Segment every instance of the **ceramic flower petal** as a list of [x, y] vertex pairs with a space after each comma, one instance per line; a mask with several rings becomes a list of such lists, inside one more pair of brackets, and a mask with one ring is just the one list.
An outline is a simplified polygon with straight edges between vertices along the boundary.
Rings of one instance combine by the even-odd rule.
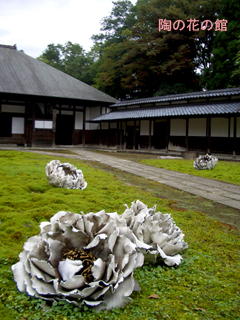
[[87, 187], [87, 183], [84, 179], [82, 171], [78, 169], [72, 165], [68, 163], [65, 163], [61, 164], [59, 160], [51, 160], [46, 166], [45, 171], [49, 184], [53, 186], [54, 187], [59, 187], [71, 189], [79, 189], [83, 190]]
[[[156, 206], [150, 209], [144, 204], [138, 200], [135, 203], [134, 201], [129, 209], [126, 205], [126, 209], [120, 217], [123, 226], [122, 231], [126, 227], [125, 233], [127, 236], [128, 229], [133, 232], [136, 239], [132, 238], [132, 234], [130, 240], [137, 245], [145, 257], [145, 261], [155, 263], [159, 260], [163, 261], [167, 266], [177, 265], [181, 262], [182, 258], [179, 254], [189, 246], [183, 241], [184, 235], [180, 229], [176, 225], [170, 214], [163, 214], [160, 212], [156, 212]], [[148, 245], [146, 248], [143, 244]]]
[[40, 234], [29, 239], [24, 245], [24, 249], [19, 255], [20, 261], [12, 266], [14, 278], [20, 291], [44, 300], [55, 301], [66, 301], [80, 307], [85, 304], [93, 308], [107, 309], [123, 306], [131, 300], [129, 297], [136, 286], [133, 276], [133, 271], [144, 263], [143, 255], [131, 239], [137, 239], [130, 229], [121, 234], [122, 222], [115, 213], [108, 214], [103, 210], [95, 214], [91, 213], [84, 215], [61, 211], [57, 213], [48, 222], [40, 223]]
[[200, 156], [194, 161], [193, 166], [195, 169], [200, 170], [210, 169], [210, 170], [214, 168], [218, 162], [218, 158], [215, 157], [211, 155], [207, 154], [204, 156]]

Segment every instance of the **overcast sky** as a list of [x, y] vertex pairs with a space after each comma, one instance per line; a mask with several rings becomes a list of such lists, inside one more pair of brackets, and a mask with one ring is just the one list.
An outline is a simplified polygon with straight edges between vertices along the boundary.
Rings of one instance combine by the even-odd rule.
[[[113, 6], [112, 0], [0, 0], [0, 44], [11, 45], [17, 44], [17, 50], [23, 50], [26, 54], [35, 58], [42, 54], [49, 43], [59, 44], [64, 44], [68, 41], [80, 44], [84, 50], [89, 51], [94, 42], [90, 39], [93, 34], [99, 34], [101, 26], [100, 22], [103, 17], [109, 16]], [[134, 5], [137, 0], [131, 0]]]

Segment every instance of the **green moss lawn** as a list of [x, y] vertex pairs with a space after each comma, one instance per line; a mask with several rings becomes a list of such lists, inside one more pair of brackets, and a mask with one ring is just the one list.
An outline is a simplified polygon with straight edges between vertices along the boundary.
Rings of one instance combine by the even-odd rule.
[[240, 162], [222, 161], [218, 161], [218, 162], [214, 169], [210, 170], [196, 170], [193, 166], [193, 160], [183, 159], [142, 159], [140, 162], [148, 165], [169, 170], [180, 172], [189, 174], [202, 177], [216, 180], [234, 184], [240, 185]]
[[[7, 151], [0, 151], [0, 163], [1, 173], [0, 196], [0, 309], [1, 319], [35, 320], [42, 319], [62, 320], [79, 319], [147, 319], [181, 319], [240, 319], [240, 286], [239, 282], [240, 266], [240, 232], [236, 229], [216, 221], [205, 214], [188, 209], [182, 210], [177, 208], [172, 211], [169, 207], [170, 200], [159, 197], [141, 187], [135, 187], [126, 182], [120, 180], [113, 174], [94, 168], [94, 163], [90, 166], [86, 163], [77, 160], [55, 157], [62, 162], [69, 162], [82, 170], [89, 186], [84, 190], [70, 190], [50, 187], [45, 175], [45, 167], [47, 163], [55, 158], [46, 155], [23, 152]], [[46, 312], [41, 309], [41, 300], [31, 298], [17, 290], [11, 271], [11, 265], [18, 261], [18, 255], [22, 250], [26, 239], [39, 233], [39, 222], [48, 220], [58, 211], [62, 210], [80, 213], [97, 212], [104, 209], [108, 212], [116, 211], [121, 214], [124, 210], [123, 204], [129, 204], [138, 199], [145, 203], [150, 207], [156, 204], [158, 211], [171, 212], [176, 223], [183, 231], [189, 247], [183, 254], [183, 261], [178, 268], [171, 268], [149, 265], [145, 265], [135, 271], [134, 276], [143, 290], [130, 295], [134, 302], [121, 309], [95, 313], [85, 307], [82, 311], [67, 303], [54, 303], [50, 311]], [[213, 172], [222, 167], [220, 163]], [[232, 183], [239, 183], [235, 177]]]

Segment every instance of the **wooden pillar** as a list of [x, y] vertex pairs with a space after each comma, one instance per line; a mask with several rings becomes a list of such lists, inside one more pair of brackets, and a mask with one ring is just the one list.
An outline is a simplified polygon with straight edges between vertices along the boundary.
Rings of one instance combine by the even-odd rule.
[[76, 145], [77, 144], [76, 140], [75, 127], [76, 111], [76, 107], [77, 106], [73, 105], [73, 123], [72, 138], [72, 145]]
[[[229, 117], [228, 120], [228, 138], [232, 137], [231, 136], [231, 117]], [[230, 140], [230, 139], [229, 138], [229, 140]]]
[[[123, 134], [124, 140], [124, 144], [123, 149], [126, 149], [127, 144], [127, 140], [126, 136], [127, 132], [127, 121], [125, 121], [124, 124]], [[125, 133], [124, 135], [124, 131], [125, 129]]]
[[107, 127], [108, 133], [107, 138], [108, 136], [107, 141], [107, 147], [111, 146], [110, 145], [110, 132], [109, 131], [110, 127], [110, 123], [108, 122], [107, 122]]
[[99, 145], [101, 145], [102, 141], [102, 124], [103, 123], [99, 122]]
[[85, 123], [86, 119], [85, 121], [86, 115], [86, 108], [84, 105], [83, 112], [83, 124], [82, 139], [82, 146], [85, 147]]
[[117, 121], [117, 125], [116, 134], [116, 147], [118, 147], [118, 142], [119, 128], [119, 121]]
[[149, 123], [149, 132], [148, 147], [149, 151], [151, 148], [151, 135], [152, 125], [152, 121], [150, 118]]
[[133, 135], [133, 150], [137, 149], [136, 148], [136, 120], [134, 120], [134, 124]]
[[32, 107], [32, 136], [31, 143], [31, 147], [35, 147], [35, 104], [33, 104]]
[[53, 148], [55, 146], [56, 130], [56, 125], [57, 111], [54, 107], [53, 109], [53, 115], [52, 119], [53, 123], [52, 134], [52, 144]]
[[234, 115], [233, 130], [233, 156], [236, 157], [236, 140], [237, 124], [237, 119], [236, 115]]
[[166, 128], [166, 151], [168, 151], [168, 148], [170, 136], [170, 119], [167, 119]]
[[207, 136], [207, 153], [211, 153], [211, 119], [209, 116], [207, 119], [206, 138]]
[[122, 130], [122, 121], [120, 121], [120, 150], [122, 150], [122, 139], [123, 135]]
[[189, 118], [186, 118], [186, 136], [185, 141], [186, 149], [188, 152], [188, 138], [189, 124]]

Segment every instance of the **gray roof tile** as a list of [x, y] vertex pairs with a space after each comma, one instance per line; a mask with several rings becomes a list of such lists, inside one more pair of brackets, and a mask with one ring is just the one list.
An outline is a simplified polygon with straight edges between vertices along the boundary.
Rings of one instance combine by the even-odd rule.
[[203, 91], [187, 93], [179, 94], [168, 95], [156, 97], [149, 98], [145, 98], [133, 100], [119, 101], [112, 105], [111, 106], [112, 108], [124, 106], [142, 105], [150, 103], [170, 102], [171, 101], [179, 101], [187, 99], [205, 98], [212, 97], [222, 97], [232, 95], [239, 95], [240, 93], [240, 87], [235, 88], [219, 89], [217, 90]]
[[223, 103], [213, 103], [201, 104], [181, 105], [165, 107], [142, 109], [125, 110], [115, 111], [102, 115], [97, 118], [90, 120], [94, 122], [105, 121], [123, 120], [132, 119], [140, 119], [168, 117], [187, 116], [215, 115], [214, 114], [218, 115], [235, 114], [240, 113], [240, 102], [225, 102]]

